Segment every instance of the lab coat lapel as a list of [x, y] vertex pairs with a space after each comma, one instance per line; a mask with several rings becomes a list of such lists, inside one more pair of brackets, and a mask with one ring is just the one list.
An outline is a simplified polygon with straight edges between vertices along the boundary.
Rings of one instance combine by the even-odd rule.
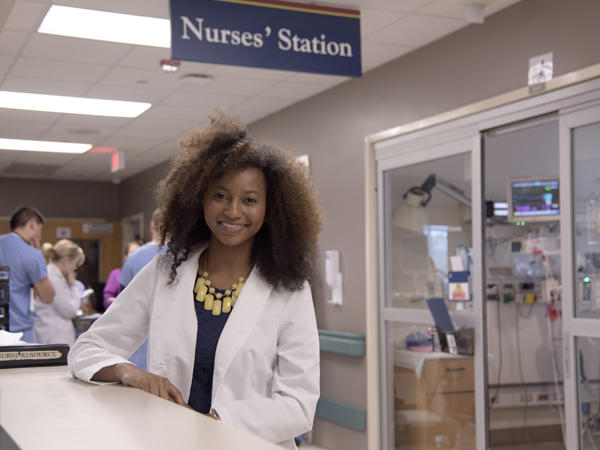
[[272, 289], [261, 276], [257, 269], [254, 269], [248, 278], [225, 326], [219, 340], [215, 357], [215, 365], [213, 383], [213, 400], [221, 382], [235, 357], [248, 338], [255, 326], [271, 293]]

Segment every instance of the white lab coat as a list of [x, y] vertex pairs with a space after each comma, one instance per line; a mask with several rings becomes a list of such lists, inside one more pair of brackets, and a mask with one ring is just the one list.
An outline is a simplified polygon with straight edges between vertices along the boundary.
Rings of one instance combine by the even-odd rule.
[[[223, 423], [244, 430], [291, 449], [296, 448], [293, 439], [311, 429], [319, 395], [319, 344], [312, 296], [307, 282], [301, 292], [276, 291], [265, 282], [256, 267], [249, 276], [221, 335], [216, 351], [211, 405], [219, 414]], [[178, 269], [178, 277], [172, 286], [167, 285], [169, 269], [165, 255], [159, 255], [139, 273], [100, 319], [79, 339], [68, 355], [69, 366], [72, 376], [88, 382], [97, 371], [104, 367], [125, 362], [148, 336], [148, 371], [169, 379], [188, 401], [192, 380], [198, 322], [194, 308], [193, 289], [198, 268], [198, 258], [205, 245], [191, 253]]]
[[36, 343], [47, 344], [65, 343], [72, 346], [75, 342], [76, 331], [72, 319], [76, 317], [76, 313], [80, 309], [81, 301], [81, 294], [79, 290], [76, 286], [70, 286], [58, 267], [55, 264], [51, 263], [47, 265], [48, 278], [55, 290], [55, 295], [52, 303], [48, 304], [43, 303], [37, 296], [35, 300], [35, 308], [37, 315], [34, 327]]

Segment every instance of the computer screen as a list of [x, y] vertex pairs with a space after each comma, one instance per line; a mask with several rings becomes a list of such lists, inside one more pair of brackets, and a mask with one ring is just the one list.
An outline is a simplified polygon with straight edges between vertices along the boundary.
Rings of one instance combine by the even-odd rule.
[[534, 221], [548, 221], [559, 220], [560, 214], [560, 204], [559, 199], [560, 193], [558, 177], [547, 177], [545, 178], [525, 178], [509, 180], [509, 215], [513, 220]]

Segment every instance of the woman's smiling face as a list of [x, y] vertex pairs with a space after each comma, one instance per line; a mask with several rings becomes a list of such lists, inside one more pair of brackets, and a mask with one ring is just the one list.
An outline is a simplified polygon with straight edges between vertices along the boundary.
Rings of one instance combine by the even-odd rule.
[[225, 175], [209, 189], [204, 204], [204, 217], [207, 224], [212, 233], [212, 238], [217, 238], [224, 246], [235, 247], [247, 245], [251, 247], [255, 236], [262, 226], [264, 221], [266, 208], [266, 183], [262, 171], [257, 168], [249, 168], [239, 172]]

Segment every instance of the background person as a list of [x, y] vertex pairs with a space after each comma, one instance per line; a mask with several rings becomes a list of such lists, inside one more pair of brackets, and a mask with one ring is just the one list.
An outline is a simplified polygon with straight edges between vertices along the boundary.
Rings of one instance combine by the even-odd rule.
[[[118, 268], [111, 271], [110, 273], [103, 291], [103, 304], [105, 309], [107, 309], [118, 295], [121, 289], [119, 280], [120, 280], [121, 269]], [[123, 263], [127, 262], [129, 256], [136, 250], [140, 248], [140, 244], [136, 241], [132, 241], [127, 244], [127, 247], [124, 253]]]
[[[169, 236], [168, 255], [159, 255], [138, 274], [107, 311], [78, 341], [69, 354], [69, 364], [72, 375], [86, 381], [122, 382], [184, 405], [186, 401], [195, 410], [290, 449], [296, 449], [293, 438], [311, 429], [319, 393], [319, 343], [312, 297], [307, 278], [315, 276], [319, 256], [317, 242], [324, 221], [316, 192], [304, 168], [291, 154], [247, 136], [245, 128], [222, 111], [215, 117], [211, 128], [201, 130], [182, 143], [185, 150], [175, 158], [169, 175], [160, 184], [158, 191], [160, 214], [157, 221], [162, 243]], [[149, 344], [149, 373], [127, 362], [127, 357], [147, 335]], [[206, 288], [216, 290], [205, 296]]]
[[24, 332], [21, 340], [31, 343], [35, 343], [34, 328], [36, 317], [34, 306], [32, 287], [34, 287], [42, 303], [48, 304], [52, 302], [55, 294], [54, 288], [48, 279], [47, 273], [46, 262], [42, 254], [40, 243], [42, 226], [46, 220], [36, 208], [25, 206], [17, 209], [13, 214], [10, 221], [11, 233], [0, 236], [0, 266], [10, 266], [9, 293], [9, 326], [11, 332]]
[[61, 239], [54, 245], [46, 242], [43, 247], [44, 253], [49, 262], [47, 267], [48, 277], [55, 290], [54, 301], [50, 304], [45, 304], [36, 297], [37, 318], [35, 324], [35, 332], [36, 342], [43, 344], [65, 343], [72, 346], [75, 342], [76, 332], [72, 319], [76, 317], [81, 305], [81, 293], [76, 284], [77, 269], [85, 262], [85, 256], [83, 250], [75, 243], [66, 239]]
[[166, 246], [160, 246], [160, 240], [155, 227], [156, 218], [159, 212], [158, 209], [153, 212], [150, 227], [152, 238], [152, 240], [142, 245], [130, 255], [123, 265], [119, 281], [122, 289], [126, 288], [140, 270], [148, 264], [158, 254], [166, 253]]

